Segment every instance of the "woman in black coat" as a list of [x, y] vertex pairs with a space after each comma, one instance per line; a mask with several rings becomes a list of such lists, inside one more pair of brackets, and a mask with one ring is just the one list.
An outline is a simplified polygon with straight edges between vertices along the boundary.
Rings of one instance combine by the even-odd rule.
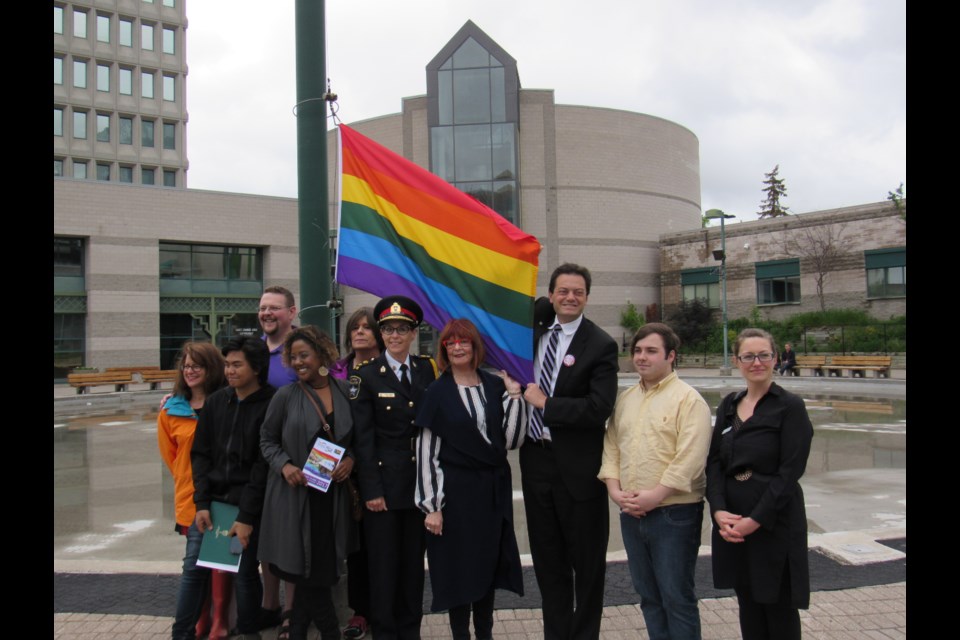
[[472, 608], [475, 636], [480, 640], [492, 637], [494, 590], [501, 587], [523, 595], [519, 553], [513, 527], [511, 474], [506, 452], [521, 445], [526, 427], [526, 409], [520, 393], [520, 385], [503, 372], [502, 378], [478, 369], [484, 355], [483, 343], [475, 326], [467, 319], [453, 319], [441, 331], [438, 361], [444, 372], [425, 392], [415, 424], [422, 429], [417, 442], [417, 505], [426, 515], [427, 547], [433, 596], [432, 611], [449, 610], [453, 639], [470, 639], [469, 623]]
[[735, 361], [747, 383], [747, 390], [728, 395], [719, 406], [707, 466], [707, 495], [714, 521], [712, 551], [714, 581], [716, 588], [734, 588], [738, 599], [741, 631], [744, 639], [800, 638], [799, 608], [809, 607], [809, 573], [807, 557], [807, 528], [803, 494], [798, 481], [803, 476], [814, 432], [802, 399], [773, 383], [776, 346], [770, 333], [757, 329], [744, 329], [735, 343]]

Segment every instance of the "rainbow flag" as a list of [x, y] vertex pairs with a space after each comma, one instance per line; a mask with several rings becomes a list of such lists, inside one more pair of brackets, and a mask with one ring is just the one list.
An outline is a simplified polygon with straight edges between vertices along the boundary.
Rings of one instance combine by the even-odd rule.
[[405, 295], [417, 301], [423, 309], [425, 321], [439, 330], [452, 318], [467, 318], [476, 325], [484, 340], [488, 364], [507, 371], [522, 384], [532, 381], [533, 336], [532, 321], [540, 245], [536, 238], [524, 232], [492, 210], [435, 175], [342, 124], [339, 128], [340, 150], [338, 172], [341, 180], [336, 282], [381, 296]]

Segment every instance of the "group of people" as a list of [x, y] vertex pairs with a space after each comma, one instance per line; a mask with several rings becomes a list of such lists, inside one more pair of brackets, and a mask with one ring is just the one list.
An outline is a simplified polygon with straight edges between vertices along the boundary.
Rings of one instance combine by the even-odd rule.
[[[448, 611], [452, 638], [477, 640], [492, 638], [495, 589], [524, 593], [513, 519], [512, 479], [506, 452], [518, 448], [532, 563], [542, 599], [544, 637], [552, 639], [598, 638], [602, 611], [611, 500], [617, 507], [632, 580], [652, 639], [701, 637], [694, 578], [706, 496], [713, 521], [713, 564], [716, 587], [736, 589], [744, 638], [800, 638], [799, 609], [809, 605], [805, 509], [799, 483], [813, 431], [802, 400], [773, 383], [777, 347], [768, 333], [748, 328], [736, 340], [734, 360], [748, 387], [722, 400], [713, 426], [706, 401], [674, 373], [680, 341], [668, 325], [648, 322], [634, 335], [630, 351], [640, 382], [618, 396], [618, 347], [612, 338], [583, 315], [591, 289], [591, 273], [569, 262], [551, 273], [548, 296], [534, 303], [534, 380], [524, 387], [505, 372], [483, 370], [486, 345], [470, 320], [453, 318], [439, 333], [436, 360], [410, 353], [423, 313], [416, 300], [393, 295], [353, 314], [345, 327], [346, 357], [341, 359], [331, 338], [314, 326], [296, 327], [292, 294], [275, 286], [266, 291], [259, 307], [263, 337], [234, 337], [219, 351], [208, 344], [187, 342], [181, 353], [177, 386], [158, 417], [160, 449], [176, 480], [177, 528], [187, 539], [173, 638], [227, 635], [224, 607], [231, 579], [195, 565], [203, 533], [210, 527], [210, 501], [217, 500], [239, 507], [229, 531], [245, 548], [234, 581], [237, 604], [236, 633], [255, 635], [267, 623], [282, 623], [279, 638], [304, 638], [312, 622], [325, 640], [341, 638], [331, 591], [347, 565], [349, 606], [355, 611], [342, 636], [358, 640], [370, 626], [377, 640], [420, 638], [425, 556], [429, 559], [434, 611]], [[303, 468], [318, 437], [345, 450], [326, 493], [308, 487]], [[279, 581], [285, 581], [285, 611], [279, 613]]]

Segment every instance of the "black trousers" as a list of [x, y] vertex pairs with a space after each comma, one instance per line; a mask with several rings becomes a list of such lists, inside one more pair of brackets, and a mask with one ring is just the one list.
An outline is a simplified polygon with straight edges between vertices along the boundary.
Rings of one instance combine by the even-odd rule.
[[599, 635], [602, 615], [607, 546], [609, 533], [609, 509], [606, 491], [586, 500], [575, 500], [567, 489], [553, 451], [530, 442], [524, 445], [521, 454], [522, 484], [532, 560], [542, 598], [544, 635], [547, 640], [595, 640]]
[[377, 512], [365, 511], [364, 518], [369, 567], [370, 587], [370, 614], [374, 636], [379, 640], [419, 640], [423, 608], [425, 538], [424, 527], [424, 514], [416, 508]]
[[491, 588], [489, 592], [476, 602], [451, 608], [448, 613], [453, 640], [471, 640], [469, 627], [472, 609], [475, 635], [477, 640], [490, 640], [492, 636], [494, 601], [495, 589]]
[[801, 640], [801, 624], [798, 610], [792, 603], [789, 586], [790, 582], [789, 569], [783, 571], [783, 575], [780, 592], [776, 603], [759, 603], [754, 600], [749, 584], [740, 585], [735, 588], [738, 601], [741, 632], [743, 640]]

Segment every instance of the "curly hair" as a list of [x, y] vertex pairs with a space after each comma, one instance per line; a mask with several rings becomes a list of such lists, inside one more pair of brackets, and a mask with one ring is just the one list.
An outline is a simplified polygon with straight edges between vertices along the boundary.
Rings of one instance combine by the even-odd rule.
[[293, 330], [286, 338], [283, 345], [282, 358], [285, 365], [289, 366], [291, 350], [294, 342], [300, 340], [309, 345], [316, 353], [324, 366], [330, 367], [334, 364], [339, 356], [336, 346], [328, 334], [313, 325], [304, 325]]

